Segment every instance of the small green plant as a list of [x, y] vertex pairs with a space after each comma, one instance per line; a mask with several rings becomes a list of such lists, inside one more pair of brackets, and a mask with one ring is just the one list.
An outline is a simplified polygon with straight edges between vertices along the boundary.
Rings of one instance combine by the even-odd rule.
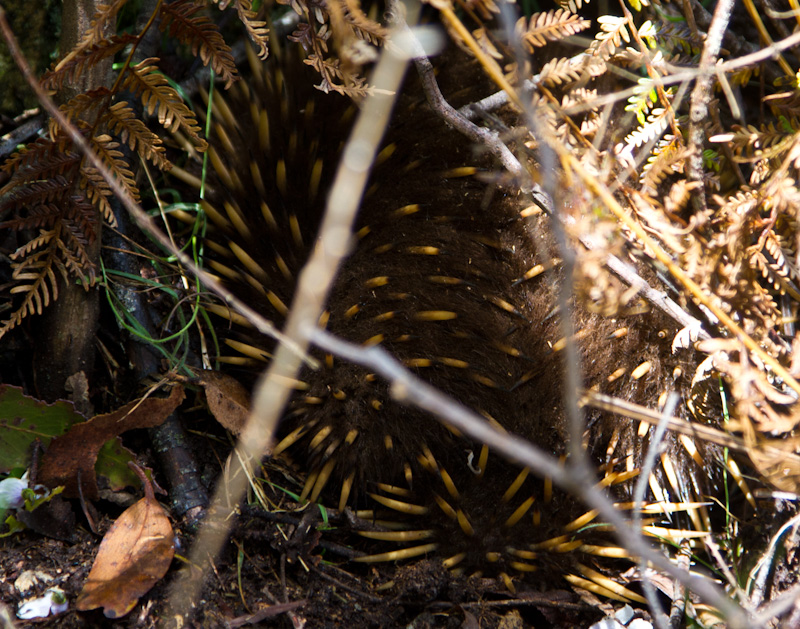
[[[48, 502], [63, 491], [63, 487], [57, 487], [51, 490], [42, 485], [28, 486], [28, 472], [24, 473], [21, 478], [10, 476], [0, 482], [0, 519], [7, 525], [8, 530], [0, 532], [0, 537], [8, 537], [27, 528], [13, 513], [20, 510], [31, 512]], [[9, 511], [13, 512], [6, 516]]]

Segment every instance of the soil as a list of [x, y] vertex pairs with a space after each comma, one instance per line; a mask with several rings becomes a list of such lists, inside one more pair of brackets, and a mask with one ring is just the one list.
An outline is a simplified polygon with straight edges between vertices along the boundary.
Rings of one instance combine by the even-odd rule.
[[[603, 616], [596, 606], [582, 601], [575, 593], [562, 590], [543, 592], [521, 588], [513, 595], [494, 579], [455, 578], [436, 560], [425, 560], [406, 566], [353, 571], [349, 565], [317, 549], [301, 562], [288, 562], [286, 555], [262, 540], [252, 540], [246, 522], [242, 522], [209, 576], [195, 615], [186, 627], [272, 626], [283, 627], [494, 627], [586, 627]], [[0, 580], [0, 596], [13, 613], [23, 597], [13, 584], [27, 571], [43, 573], [53, 579], [26, 592], [26, 600], [52, 586], [60, 587], [72, 603], [81, 589], [97, 550], [100, 538], [79, 527], [76, 542], [67, 543], [24, 532], [3, 541]], [[164, 625], [169, 589], [184, 564], [176, 558], [167, 577], [153, 588], [125, 618], [117, 620], [106, 619], [101, 611], [77, 612], [73, 606], [58, 617], [32, 622], [17, 621], [17, 627], [48, 626], [63, 628], [106, 627], [155, 627]], [[282, 602], [297, 605], [288, 611], [280, 612]], [[265, 615], [270, 606], [279, 610], [275, 615]], [[179, 531], [178, 538], [189, 541], [190, 535]], [[102, 525], [111, 525], [106, 517]]]

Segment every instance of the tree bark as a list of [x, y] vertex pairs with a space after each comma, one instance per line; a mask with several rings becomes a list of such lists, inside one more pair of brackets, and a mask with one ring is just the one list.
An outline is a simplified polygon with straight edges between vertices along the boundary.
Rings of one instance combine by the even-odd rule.
[[[66, 283], [60, 281], [58, 298], [36, 322], [36, 353], [33, 366], [37, 392], [40, 397], [51, 401], [65, 395], [64, 387], [66, 380], [73, 374], [83, 370], [91, 382], [91, 374], [95, 360], [95, 338], [97, 333], [100, 307], [100, 294], [97, 287], [86, 288], [77, 282]], [[62, 32], [60, 47], [62, 56], [75, 46], [88, 28], [99, 4], [99, 0], [66, 0], [63, 5]], [[110, 87], [112, 78], [112, 58], [90, 66], [74, 84], [65, 87], [59, 98], [63, 102], [87, 90], [102, 86]], [[95, 221], [95, 238], [93, 243], [87, 247], [91, 262], [99, 271], [102, 223], [102, 217], [98, 214]]]

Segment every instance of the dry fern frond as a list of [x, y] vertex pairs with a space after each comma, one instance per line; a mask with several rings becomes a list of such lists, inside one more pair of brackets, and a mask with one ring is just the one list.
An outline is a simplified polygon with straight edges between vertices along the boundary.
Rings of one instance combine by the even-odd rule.
[[137, 41], [137, 36], [126, 34], [108, 36], [113, 33], [117, 15], [120, 9], [126, 4], [127, 0], [116, 0], [110, 4], [98, 4], [96, 10], [89, 27], [77, 45], [57, 63], [52, 71], [48, 72], [42, 80], [43, 86], [48, 89], [61, 89], [65, 81], [74, 82], [78, 79], [87, 66], [92, 65], [103, 59], [114, 55], [128, 45]]
[[752, 165], [749, 180], [750, 185], [754, 186], [758, 186], [768, 180], [772, 173], [772, 162], [768, 159], [758, 159]]
[[669, 214], [674, 215], [680, 214], [690, 201], [691, 194], [702, 185], [701, 182], [691, 182], [685, 179], [681, 179], [673, 184], [670, 188], [669, 192], [664, 198], [664, 208]]
[[[11, 295], [22, 294], [23, 298], [21, 302], [6, 320], [0, 324], [0, 336], [17, 326], [27, 315], [40, 314], [50, 303], [58, 297], [58, 279], [62, 278], [65, 282], [70, 280], [64, 263], [74, 265], [76, 258], [74, 252], [68, 251], [62, 243], [64, 225], [58, 220], [53, 229], [40, 231], [38, 236], [31, 239], [10, 256], [12, 261], [12, 278], [14, 285], [9, 291]], [[85, 285], [92, 285], [95, 280], [94, 271], [81, 268], [78, 276]]]
[[352, 73], [348, 69], [343, 67], [341, 60], [337, 57], [332, 59], [328, 58], [328, 46], [327, 41], [332, 35], [325, 24], [317, 31], [311, 24], [301, 23], [289, 37], [290, 40], [300, 44], [308, 55], [304, 63], [314, 68], [322, 78], [322, 82], [315, 87], [326, 93], [335, 92], [355, 98], [361, 98], [368, 93], [369, 89], [363, 77]]
[[737, 340], [733, 339], [714, 339], [699, 343], [700, 350], [709, 353], [712, 358], [714, 369], [722, 373], [730, 384], [736, 405], [736, 411], [733, 429], [742, 430], [753, 438], [757, 434], [789, 434], [800, 424], [800, 417], [794, 407], [795, 397], [782, 392], [761, 366], [752, 362]]
[[92, 19], [89, 27], [77, 45], [58, 65], [60, 65], [69, 59], [72, 53], [79, 53], [89, 47], [94, 46], [103, 40], [109, 31], [114, 32], [115, 23], [120, 10], [129, 0], [115, 0], [108, 4], [98, 4], [96, 7], [96, 12]]
[[630, 195], [632, 203], [632, 208], [644, 228], [650, 233], [653, 238], [658, 240], [665, 249], [677, 257], [685, 255], [690, 251], [692, 238], [686, 234], [682, 225], [675, 225], [668, 215], [664, 211], [663, 205], [652, 198], [632, 191]]
[[567, 58], [557, 58], [549, 61], [543, 66], [539, 74], [541, 84], [550, 87], [558, 86], [577, 81], [583, 76], [583, 71], [582, 66]]
[[83, 191], [87, 198], [95, 207], [100, 213], [104, 221], [112, 227], [116, 227], [117, 222], [112, 208], [109, 202], [112, 192], [108, 184], [99, 172], [91, 166], [84, 165], [80, 170], [80, 174], [79, 189]]
[[[796, 118], [800, 117], [800, 93], [797, 89], [789, 91], [776, 93], [764, 96], [763, 102], [774, 108], [786, 118]], [[751, 76], [747, 76], [746, 79], [749, 80]], [[730, 81], [733, 85], [733, 80]]]
[[[605, 60], [602, 56], [595, 54], [587, 54], [582, 57], [579, 65], [581, 76], [581, 80], [587, 80], [602, 76], [606, 73], [608, 67]], [[588, 51], [593, 53], [592, 48]]]
[[466, 7], [477, 13], [482, 19], [487, 20], [500, 13], [500, 9], [494, 0], [467, 0], [465, 3]]
[[[537, 116], [537, 124], [543, 127], [546, 132], [554, 136], [557, 134], [561, 121], [557, 115], [549, 99], [541, 95], [537, 92], [534, 92], [531, 99], [531, 110], [536, 112]], [[531, 133], [526, 141], [526, 147], [532, 149], [538, 145], [534, 135]]]
[[[352, 30], [353, 34], [360, 39], [375, 45], [382, 45], [388, 35], [387, 29], [380, 24], [369, 18], [362, 10], [357, 0], [340, 0], [343, 18]], [[338, 3], [332, 3], [328, 9], [333, 15], [335, 10], [333, 7]]]
[[0, 333], [16, 325], [28, 314], [41, 314], [43, 310], [50, 302], [50, 293], [55, 300], [58, 295], [58, 284], [54, 270], [58, 270], [66, 280], [66, 273], [63, 266], [55, 257], [58, 249], [55, 245], [59, 229], [44, 231], [43, 229], [38, 236], [12, 254], [13, 270], [12, 277], [17, 284], [10, 290], [11, 294], [24, 293], [25, 297], [21, 305], [3, 325]]
[[566, 111], [573, 107], [577, 108], [580, 107], [581, 111], [587, 111], [595, 113], [597, 111], [593, 103], [599, 96], [597, 89], [592, 89], [580, 87], [571, 90], [564, 95], [561, 100], [561, 106], [562, 110]]
[[591, 50], [593, 54], [606, 60], [610, 58], [623, 43], [630, 43], [631, 37], [629, 30], [630, 23], [626, 17], [605, 15], [597, 18], [601, 29], [596, 35]]
[[668, 134], [657, 143], [643, 166], [640, 178], [641, 190], [649, 194], [654, 194], [662, 182], [670, 176], [677, 173], [683, 172], [685, 161], [688, 156], [688, 152], [683, 143], [683, 139]]
[[563, 8], [568, 10], [573, 13], [577, 13], [577, 11], [585, 5], [589, 5], [589, 0], [557, 0], [557, 4]]
[[122, 83], [122, 88], [130, 90], [133, 94], [140, 98], [146, 110], [150, 114], [156, 113], [159, 123], [167, 129], [174, 132], [180, 130], [192, 140], [199, 150], [205, 150], [207, 143], [200, 135], [201, 129], [197, 124], [195, 116], [182, 101], [176, 91], [168, 85], [168, 80], [159, 72], [155, 58], [149, 58], [132, 67]]
[[[98, 248], [96, 244], [102, 222], [114, 224], [110, 185], [73, 149], [71, 138], [56, 124], [51, 122], [48, 137], [39, 138], [13, 155], [2, 167], [11, 176], [0, 192], [0, 226], [24, 234], [33, 229], [38, 235], [21, 244], [12, 257], [12, 285], [8, 293], [21, 296], [10, 316], [0, 326], [0, 336], [17, 325], [28, 315], [40, 312], [58, 296], [58, 280], [74, 283], [76, 279], [87, 288], [95, 283]], [[75, 96], [61, 106], [61, 111], [85, 136], [90, 145], [120, 184], [134, 200], [138, 200], [139, 193], [129, 161], [120, 149], [122, 141], [140, 157], [163, 169], [170, 168], [161, 139], [135, 114], [133, 106], [125, 101], [114, 102], [117, 97], [115, 90], [100, 86]], [[126, 89], [141, 100], [147, 113], [156, 113], [160, 124], [171, 130], [180, 129], [202, 151], [206, 146], [194, 114], [184, 105], [177, 92], [158, 71], [154, 59], [148, 59], [135, 66], [123, 65], [116, 89]], [[54, 91], [75, 81], [100, 61], [109, 59], [139, 39], [135, 34], [117, 35], [109, 32], [124, 1], [100, 6], [88, 30], [75, 48], [44, 77], [43, 84]], [[191, 46], [200, 57], [211, 63], [228, 83], [236, 76], [230, 51], [208, 19], [196, 15], [197, 7], [181, 1], [161, 6], [166, 29]]]
[[663, 20], [658, 25], [657, 31], [659, 44], [665, 52], [680, 50], [684, 55], [691, 56], [699, 55], [702, 48], [702, 40], [700, 42], [685, 22], [675, 22]]
[[49, 138], [42, 137], [24, 147], [11, 156], [3, 165], [2, 170], [11, 175], [11, 179], [0, 191], [0, 197], [9, 190], [20, 183], [44, 179], [57, 175], [63, 175], [70, 168], [80, 161], [80, 157], [76, 153], [63, 151], [61, 147]]
[[[0, 215], [14, 208], [36, 208], [40, 205], [55, 201], [69, 189], [72, 184], [61, 175], [56, 175], [49, 178], [40, 180], [34, 178], [25, 183], [20, 181], [4, 199], [0, 209]], [[43, 226], [42, 222], [35, 221], [28, 224], [16, 224], [14, 220], [21, 221], [25, 219], [15, 219], [7, 222], [3, 225], [14, 229], [29, 228], [38, 228]]]
[[326, 93], [334, 92], [360, 99], [369, 93], [370, 89], [366, 84], [366, 78], [352, 75], [342, 68], [341, 59], [326, 59], [316, 55], [310, 55], [304, 62], [316, 69], [323, 79], [317, 88]]
[[94, 264], [86, 248], [97, 239], [98, 218], [93, 206], [83, 195], [72, 195], [61, 209], [62, 233], [61, 238], [57, 243], [63, 260], [74, 275], [80, 278], [82, 274], [91, 278], [89, 283], [93, 285], [95, 271]]
[[106, 134], [93, 137], [91, 143], [94, 150], [104, 163], [106, 167], [110, 170], [129, 195], [138, 202], [139, 198], [139, 193], [133, 173], [119, 148], [120, 144], [112, 139], [112, 137]]
[[771, 233], [766, 235], [764, 247], [753, 247], [750, 252], [749, 262], [751, 266], [761, 272], [762, 276], [769, 282], [776, 291], [788, 293], [795, 301], [800, 301], [800, 292], [797, 286], [797, 282], [800, 277], [797, 266], [792, 260], [794, 254], [789, 250], [785, 250], [778, 237]]
[[[77, 95], [60, 107], [61, 110], [69, 121], [79, 125], [89, 120], [96, 120], [97, 116], [108, 106], [108, 99], [111, 95], [111, 90], [105, 87], [100, 87]], [[58, 132], [58, 125], [54, 120], [50, 120], [50, 136], [55, 137]]]
[[485, 54], [498, 61], [503, 59], [503, 55], [499, 51], [495, 45], [492, 35], [488, 32], [486, 28], [480, 28], [473, 31], [472, 34], [478, 46]]
[[[265, 60], [269, 54], [268, 42], [269, 40], [269, 31], [265, 21], [259, 20], [257, 12], [252, 9], [253, 0], [233, 0], [233, 6], [237, 14], [240, 21], [245, 28], [251, 40], [258, 49], [258, 57]], [[231, 0], [212, 0], [222, 10], [227, 9], [231, 4]]]
[[632, 152], [633, 148], [638, 148], [659, 138], [666, 131], [670, 124], [671, 120], [672, 110], [663, 108], [654, 108], [647, 116], [644, 123], [625, 137], [623, 152]]
[[147, 128], [145, 124], [138, 118], [129, 104], [125, 102], [119, 102], [109, 107], [101, 121], [106, 124], [109, 131], [114, 134], [119, 136], [124, 143], [133, 151], [137, 151], [145, 158], [162, 170], [168, 170], [172, 165], [166, 157], [166, 152], [161, 138]]
[[734, 194], [724, 198], [717, 196], [713, 198], [719, 206], [717, 213], [722, 221], [725, 217], [734, 214], [751, 214], [755, 209], [759, 207], [761, 200], [758, 190], [742, 188]]
[[764, 159], [780, 158], [792, 145], [795, 141], [796, 131], [792, 130], [788, 131], [776, 127], [775, 123], [771, 123], [758, 127], [751, 125], [744, 126], [736, 125], [731, 126], [732, 132], [715, 138], [716, 141], [727, 141], [731, 147], [736, 161], [742, 163], [753, 162]]
[[282, 4], [289, 4], [295, 12], [307, 21], [300, 23], [288, 39], [302, 46], [307, 55], [305, 62], [316, 70], [323, 79], [317, 88], [324, 92], [335, 92], [357, 99], [363, 98], [371, 89], [360, 72], [361, 66], [373, 56], [364, 50], [366, 45], [382, 45], [387, 36], [387, 30], [364, 14], [356, 0], [336, 0], [330, 3], [316, 3], [303, 0], [278, 0]]
[[257, 13], [252, 10], [252, 0], [233, 0], [239, 19], [244, 26], [250, 38], [259, 50], [258, 56], [262, 59], [266, 59], [269, 53], [268, 45], [269, 31], [264, 20], [257, 20]]
[[789, 218], [791, 222], [795, 222], [797, 217], [798, 208], [800, 208], [800, 190], [798, 189], [796, 179], [788, 176], [784, 176], [769, 182], [767, 190], [765, 192], [769, 193], [764, 204], [765, 208], [774, 214], [776, 213]]
[[45, 89], [58, 90], [63, 88], [65, 83], [76, 83], [87, 69], [105, 59], [112, 58], [128, 46], [136, 42], [138, 37], [128, 34], [123, 34], [96, 41], [58, 64], [53, 70], [45, 74], [41, 81]]
[[224, 80], [226, 90], [239, 78], [234, 59], [230, 48], [225, 42], [215, 25], [205, 16], [196, 14], [203, 8], [191, 0], [178, 0], [170, 3], [162, 3], [161, 8], [162, 21], [160, 27], [162, 31], [167, 31], [170, 36], [189, 46], [193, 55], [199, 56], [205, 66], [210, 64], [213, 70]]
[[516, 23], [515, 32], [531, 53], [536, 48], [545, 46], [549, 42], [557, 41], [565, 37], [579, 33], [589, 27], [591, 22], [565, 9], [560, 9], [551, 11], [533, 14], [528, 22], [523, 16]]

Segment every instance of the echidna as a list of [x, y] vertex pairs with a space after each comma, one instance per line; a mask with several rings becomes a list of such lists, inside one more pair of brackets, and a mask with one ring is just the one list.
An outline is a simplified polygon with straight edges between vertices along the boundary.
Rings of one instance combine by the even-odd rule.
[[[475, 159], [467, 142], [459, 139], [412, 97], [407, 97], [392, 135], [398, 140], [383, 151], [375, 180], [376, 189], [362, 204], [357, 246], [336, 283], [325, 323], [331, 331], [359, 344], [381, 344], [426, 380], [506, 430], [525, 437], [554, 454], [564, 454], [561, 335], [554, 293], [558, 272], [545, 238], [547, 218], [522, 218], [517, 199], [487, 197], [487, 186], [473, 177]], [[594, 556], [621, 557], [625, 552], [602, 539], [580, 502], [448, 430], [428, 416], [392, 401], [386, 383], [359, 367], [325, 356], [322, 370], [305, 373], [274, 452], [288, 451], [309, 472], [302, 499], [332, 498], [337, 507], [375, 505], [361, 516], [376, 519], [380, 509], [403, 513], [411, 522], [399, 530], [364, 532], [365, 536], [402, 544], [402, 549], [372, 556], [368, 560], [406, 558], [437, 550], [450, 568], [480, 570], [487, 566], [504, 575], [563, 566], [566, 555], [603, 594], [615, 595], [590, 566]], [[276, 53], [264, 68], [255, 61], [252, 80], [215, 99], [211, 159], [215, 171], [204, 206], [214, 228], [207, 238], [208, 265], [245, 299], [279, 322], [285, 316], [296, 276], [308, 254], [347, 123], [348, 105], [318, 96], [297, 79], [298, 66], [289, 77]], [[587, 313], [576, 304], [575, 318], [586, 384], [628, 399], [654, 401], [665, 390], [686, 386], [669, 347], [676, 325], [652, 313], [615, 320]], [[595, 412], [588, 417], [587, 444], [598, 465], [598, 482], [617, 486], [621, 501], [647, 447], [648, 432], [619, 418]], [[269, 360], [270, 342], [238, 326], [225, 342], [240, 355], [227, 361]], [[677, 501], [703, 492], [701, 476], [686, 471], [687, 456], [680, 454], [679, 480], [670, 479]], [[224, 306], [208, 309], [237, 322]], [[679, 485], [688, 478], [695, 485], [690, 490]]]

